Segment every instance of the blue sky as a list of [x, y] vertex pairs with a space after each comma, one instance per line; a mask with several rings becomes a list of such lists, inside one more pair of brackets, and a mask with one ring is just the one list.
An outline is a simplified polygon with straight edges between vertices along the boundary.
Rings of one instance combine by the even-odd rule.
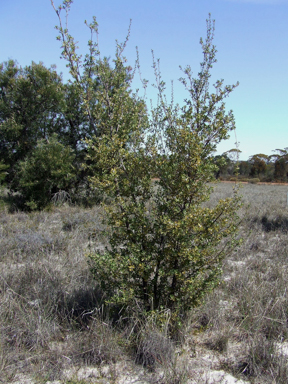
[[[162, 76], [167, 83], [167, 93], [170, 94], [170, 82], [174, 79], [174, 88], [175, 100], [180, 103], [187, 95], [177, 79], [182, 75], [179, 66], [191, 65], [193, 72], [197, 74], [201, 57], [200, 37], [206, 37], [206, 21], [209, 11], [216, 22], [215, 41], [218, 62], [212, 70], [212, 81], [223, 78], [226, 84], [241, 83], [226, 101], [227, 108], [234, 110], [237, 138], [240, 143], [241, 159], [245, 159], [254, 154], [259, 153], [272, 154], [273, 149], [288, 147], [288, 0], [145, 0], [104, 0], [73, 0], [68, 26], [72, 34], [79, 43], [80, 52], [85, 54], [89, 33], [84, 20], [90, 21], [95, 14], [99, 25], [99, 41], [101, 54], [113, 57], [115, 50], [115, 40], [124, 41], [131, 17], [132, 21], [131, 35], [126, 51], [127, 61], [133, 65], [136, 57], [135, 46], [139, 47], [142, 76], [148, 79], [151, 85], [154, 80], [153, 75], [151, 49], [160, 60]], [[63, 72], [64, 81], [68, 76], [64, 61], [60, 59], [60, 44], [56, 39], [57, 31], [53, 28], [57, 23], [57, 18], [49, 0], [18, 0], [8, 1], [0, 0], [0, 33], [1, 39], [0, 62], [15, 58], [21, 66], [29, 65], [32, 60], [36, 62], [42, 61], [47, 66], [56, 63], [58, 72]], [[221, 153], [234, 147], [235, 138], [233, 134], [231, 139], [220, 144], [217, 150]], [[147, 94], [148, 98], [154, 98], [153, 88], [149, 87]], [[55, 0], [55, 6], [60, 5], [60, 0]]]

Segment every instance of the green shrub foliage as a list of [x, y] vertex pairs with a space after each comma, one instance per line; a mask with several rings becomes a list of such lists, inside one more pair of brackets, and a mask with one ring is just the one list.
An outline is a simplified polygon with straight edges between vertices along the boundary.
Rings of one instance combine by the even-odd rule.
[[44, 139], [48, 137], [55, 132], [60, 134], [62, 125], [60, 117], [61, 107], [63, 102], [62, 81], [60, 76], [56, 72], [54, 67], [48, 69], [41, 63], [37, 64], [33, 62], [31, 65], [24, 68], [19, 67], [17, 63], [12, 60], [10, 60], [0, 65], [0, 160], [9, 166], [7, 181], [11, 181], [15, 176], [17, 164], [25, 158], [37, 144], [37, 140]]
[[58, 141], [57, 135], [53, 134], [48, 140], [39, 140], [37, 146], [27, 158], [19, 164], [18, 180], [19, 188], [18, 188], [25, 200], [25, 205], [31, 209], [42, 209], [50, 203], [54, 194], [60, 191], [68, 191], [75, 178], [75, 174], [73, 166], [74, 154], [70, 147], [66, 147]]
[[[153, 59], [158, 95], [158, 102], [148, 117], [144, 101], [130, 91], [133, 73], [126, 63], [123, 53], [127, 40], [122, 44], [117, 43], [116, 55], [111, 67], [105, 58], [101, 60], [97, 44], [89, 41], [90, 52], [83, 64], [76, 53], [74, 40], [62, 26], [60, 16], [63, 8], [68, 14], [72, 1], [66, 0], [56, 12], [60, 19], [59, 38], [62, 42], [63, 55], [68, 61], [70, 72], [78, 82], [92, 124], [100, 128], [101, 134], [87, 140], [88, 152], [86, 164], [90, 171], [90, 183], [92, 188], [104, 194], [107, 198], [103, 206], [106, 212], [109, 244], [103, 252], [90, 252], [89, 257], [92, 272], [104, 291], [108, 302], [129, 305], [137, 304], [144, 312], [157, 311], [163, 308], [170, 309], [177, 316], [199, 303], [203, 295], [217, 284], [225, 249], [231, 244], [237, 225], [237, 209], [240, 203], [237, 196], [221, 201], [213, 208], [207, 208], [204, 204], [209, 198], [210, 191], [209, 182], [213, 180], [216, 169], [213, 154], [218, 143], [227, 138], [230, 130], [234, 129], [234, 120], [232, 112], [226, 112], [224, 100], [236, 86], [224, 86], [222, 79], [214, 84], [214, 92], [210, 93], [209, 81], [211, 68], [216, 61], [216, 49], [213, 44], [214, 24], [211, 19], [207, 20], [207, 36], [205, 41], [200, 40], [203, 52], [203, 58], [198, 75], [195, 79], [189, 66], [183, 69], [184, 76], [181, 80], [189, 95], [182, 105], [166, 102], [164, 81], [162, 80], [158, 62]], [[95, 74], [103, 90], [97, 94], [97, 108], [91, 108], [85, 86], [89, 72]], [[89, 26], [92, 33], [97, 33], [96, 19]], [[80, 63], [84, 69], [82, 77], [78, 73]], [[147, 82], [143, 80], [143, 86], [147, 87]]]

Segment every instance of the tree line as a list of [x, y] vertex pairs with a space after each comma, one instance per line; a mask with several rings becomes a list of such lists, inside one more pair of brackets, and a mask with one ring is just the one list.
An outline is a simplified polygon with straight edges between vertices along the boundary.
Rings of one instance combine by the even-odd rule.
[[241, 151], [238, 149], [232, 149], [220, 155], [215, 156], [214, 160], [218, 168], [215, 174], [216, 178], [221, 180], [234, 180], [236, 175], [242, 181], [248, 181], [251, 179], [259, 179], [259, 181], [268, 182], [288, 182], [288, 147], [281, 149], [274, 149], [274, 154], [269, 156], [261, 153], [250, 156], [247, 161], [238, 161], [237, 158]]
[[[33, 63], [23, 68], [16, 62], [12, 60], [0, 64], [0, 181], [5, 183], [11, 191], [20, 193], [22, 205], [31, 209], [40, 209], [51, 202], [52, 197], [59, 191], [66, 191], [74, 200], [88, 204], [99, 200], [100, 195], [91, 191], [88, 180], [93, 174], [93, 168], [88, 153], [88, 142], [94, 138], [99, 138], [119, 124], [120, 110], [125, 107], [120, 105], [120, 97], [126, 97], [127, 102], [125, 115], [121, 112], [121, 118], [130, 127], [136, 113], [141, 114], [143, 122], [149, 118], [144, 100], [135, 98], [129, 88], [132, 76], [132, 68], [119, 62], [114, 69], [106, 58], [97, 64], [92, 70], [87, 68], [80, 81], [79, 76], [65, 84], [54, 66], [48, 68], [42, 63]], [[274, 150], [274, 155], [255, 154], [246, 161], [236, 161], [238, 150], [234, 149], [213, 157], [216, 167], [215, 178], [228, 180], [238, 174], [240, 179], [259, 178], [259, 180], [268, 182], [275, 181], [284, 182], [288, 180], [288, 148]], [[103, 93], [107, 97], [99, 103]]]

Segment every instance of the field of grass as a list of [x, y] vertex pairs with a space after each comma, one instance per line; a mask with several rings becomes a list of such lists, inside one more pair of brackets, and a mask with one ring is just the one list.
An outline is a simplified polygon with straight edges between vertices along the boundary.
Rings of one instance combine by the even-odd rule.
[[[191, 311], [176, 341], [171, 340], [163, 328], [159, 330], [152, 320], [144, 324], [132, 311], [129, 319], [116, 319], [114, 313], [107, 313], [102, 305], [101, 294], [90, 273], [85, 254], [89, 249], [99, 249], [105, 245], [101, 220], [102, 211], [99, 207], [88, 209], [68, 206], [56, 207], [49, 212], [24, 213], [20, 212], [9, 213], [5, 205], [0, 208], [0, 383], [53, 383], [57, 384], [118, 383], [140, 382], [169, 384], [184, 383], [224, 383], [226, 373], [246, 383], [272, 383], [283, 384], [288, 382], [288, 246], [287, 237], [288, 227], [287, 186], [246, 184], [240, 190], [244, 203], [240, 213], [241, 221], [238, 235], [243, 239], [241, 245], [224, 261], [222, 282], [214, 292], [207, 296], [202, 306]], [[207, 205], [233, 193], [233, 184], [218, 183]]]

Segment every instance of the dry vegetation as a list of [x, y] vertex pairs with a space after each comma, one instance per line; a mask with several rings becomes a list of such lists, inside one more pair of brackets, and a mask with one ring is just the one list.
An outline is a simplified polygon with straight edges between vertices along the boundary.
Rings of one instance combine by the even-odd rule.
[[[169, 339], [166, 327], [169, 321], [169, 313], [163, 312], [163, 325], [161, 329], [151, 318], [145, 322], [137, 313], [137, 308], [132, 310], [129, 315], [117, 316], [117, 311], [107, 311], [102, 305], [102, 295], [90, 273], [85, 254], [88, 248], [104, 247], [105, 239], [102, 234], [100, 208], [84, 209], [69, 206], [55, 207], [49, 212], [41, 212], [29, 214], [20, 212], [9, 213], [3, 204], [0, 214], [0, 323], [1, 329], [0, 352], [0, 382], [7, 383], [17, 382], [23, 384], [29, 376], [31, 383], [53, 382], [70, 384], [99, 383], [128, 383], [132, 376], [150, 383], [221, 383], [221, 372], [226, 372], [243, 381], [253, 383], [288, 383], [288, 339], [287, 335], [288, 305], [287, 285], [288, 275], [288, 248], [287, 237], [288, 227], [287, 186], [245, 185], [240, 191], [244, 200], [241, 216], [240, 234], [244, 241], [233, 254], [228, 256], [223, 267], [223, 281], [215, 291], [207, 297], [202, 306], [192, 311], [175, 340]], [[219, 183], [216, 187], [209, 204], [232, 193], [233, 184]]]

